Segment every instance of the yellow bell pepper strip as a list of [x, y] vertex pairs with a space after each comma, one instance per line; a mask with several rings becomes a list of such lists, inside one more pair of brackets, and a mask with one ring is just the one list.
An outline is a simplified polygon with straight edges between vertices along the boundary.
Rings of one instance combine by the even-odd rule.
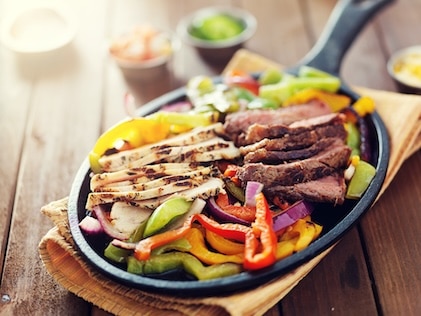
[[214, 264], [209, 266], [202, 265], [204, 264], [194, 256], [188, 253], [180, 252], [175, 251], [152, 256], [147, 261], [140, 261], [133, 257], [129, 257], [127, 261], [128, 262], [127, 269], [128, 272], [140, 275], [144, 275], [162, 273], [177, 269], [182, 269], [199, 280], [208, 280], [230, 276], [242, 272], [242, 268], [241, 264], [231, 263]]
[[296, 237], [296, 238], [288, 240], [280, 241], [277, 243], [276, 250], [276, 255], [275, 253], [276, 260], [280, 260], [289, 256], [293, 254], [294, 252], [295, 245], [298, 239], [298, 237]]
[[312, 100], [315, 99], [319, 100], [323, 102], [329, 106], [333, 112], [337, 112], [351, 105], [351, 98], [348, 96], [335, 93], [332, 93], [312, 88], [308, 88], [310, 89], [305, 89], [297, 92], [287, 99], [283, 104], [283, 106], [288, 106], [294, 104], [302, 104], [307, 103]]
[[[280, 260], [289, 256], [298, 251], [303, 249], [308, 246], [310, 242], [314, 241], [320, 234], [322, 230], [322, 226], [310, 221], [309, 215], [307, 218], [301, 219], [295, 223], [289, 228], [289, 232], [277, 243], [276, 255], [276, 259]], [[296, 236], [290, 239], [286, 239], [293, 236]]]
[[276, 256], [275, 258], [277, 239], [273, 227], [272, 215], [265, 197], [261, 191], [260, 193], [256, 195], [256, 218], [252, 225], [252, 230], [246, 235], [245, 246], [244, 268], [247, 270], [255, 270], [270, 266], [276, 261]]
[[127, 142], [130, 148], [135, 148], [145, 144], [153, 143], [168, 137], [169, 133], [169, 124], [159, 122], [151, 119], [139, 117], [140, 118], [131, 118], [118, 123], [109, 129], [100, 136], [89, 154], [89, 159], [91, 170], [95, 173], [101, 173], [101, 166], [99, 162], [100, 157], [104, 155], [109, 150], [115, 148], [116, 144], [122, 141]]
[[205, 239], [202, 231], [198, 228], [191, 228], [188, 232], [185, 237], [192, 247], [188, 251], [202, 262], [209, 265], [230, 262], [236, 263], [240, 264], [243, 263], [244, 254], [240, 253], [229, 255], [224, 254], [210, 251], [207, 247], [205, 243]]
[[375, 103], [373, 99], [367, 96], [363, 96], [359, 98], [353, 105], [354, 110], [358, 113], [359, 116], [363, 117], [368, 114], [373, 113], [375, 109]]
[[160, 111], [155, 113], [148, 116], [147, 118], [155, 120], [161, 123], [166, 125], [182, 127], [191, 129], [196, 127], [205, 126], [217, 123], [219, 118], [219, 113], [215, 111], [209, 112], [198, 113], [188, 112], [183, 113], [177, 112], [164, 111]]
[[206, 233], [206, 240], [212, 248], [213, 248], [219, 252], [228, 255], [233, 255], [241, 253], [244, 253], [244, 243], [239, 243], [220, 236], [217, 234], [209, 230], [206, 230], [205, 235]]
[[[169, 230], [149, 237], [141, 240], [134, 246], [135, 250], [134, 255], [138, 260], [145, 260], [149, 259], [152, 249], [159, 247], [177, 239], [185, 236], [191, 228], [192, 223], [196, 221], [200, 222], [205, 229], [209, 229], [223, 237], [233, 239], [239, 241], [244, 242], [246, 234], [250, 232], [252, 228], [240, 224], [228, 223], [221, 224], [215, 221], [203, 214], [194, 214], [184, 222], [183, 226], [174, 230]], [[134, 245], [126, 244], [117, 240], [113, 240], [113, 244], [117, 246], [125, 247], [132, 249]]]
[[322, 226], [319, 225], [311, 221], [311, 219], [308, 215], [306, 218], [300, 219], [292, 225], [290, 227], [281, 237], [280, 242], [292, 242], [293, 246], [293, 251], [296, 252], [303, 250], [305, 248], [314, 240], [319, 236], [322, 230]]

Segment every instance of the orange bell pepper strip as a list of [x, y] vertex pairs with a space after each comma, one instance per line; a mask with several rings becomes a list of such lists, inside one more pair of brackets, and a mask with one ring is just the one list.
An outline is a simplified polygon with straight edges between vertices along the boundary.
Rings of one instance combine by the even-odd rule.
[[221, 224], [215, 221], [203, 214], [194, 214], [185, 221], [182, 227], [174, 230], [169, 230], [159, 234], [153, 235], [138, 242], [135, 247], [134, 255], [137, 260], [145, 260], [149, 259], [152, 250], [158, 247], [185, 236], [191, 228], [192, 224], [196, 221], [200, 222], [203, 227], [223, 237], [239, 241], [244, 242], [247, 233], [251, 232], [251, 228], [240, 224], [228, 223]]
[[207, 247], [205, 243], [205, 239], [202, 231], [198, 228], [191, 228], [188, 232], [185, 237], [189, 243], [190, 243], [191, 247], [188, 251], [202, 262], [209, 265], [216, 264], [231, 262], [240, 264], [243, 263], [243, 253], [238, 254], [228, 255], [220, 253], [210, 251]]
[[256, 195], [256, 218], [252, 225], [252, 230], [246, 235], [245, 248], [244, 268], [248, 270], [255, 270], [267, 267], [275, 263], [276, 259], [277, 238], [273, 229], [272, 216], [266, 199], [262, 192]]

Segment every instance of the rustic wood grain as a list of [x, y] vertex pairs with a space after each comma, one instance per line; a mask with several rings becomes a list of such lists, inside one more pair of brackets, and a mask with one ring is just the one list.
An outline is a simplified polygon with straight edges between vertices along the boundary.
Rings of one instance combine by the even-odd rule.
[[421, 221], [420, 215], [421, 195], [420, 179], [421, 169], [421, 151], [418, 151], [406, 161], [386, 192], [373, 209], [368, 212], [362, 223], [365, 242], [370, 261], [370, 268], [372, 272], [381, 310], [386, 315], [418, 315], [421, 310], [421, 303], [419, 299], [419, 293], [421, 293], [421, 273], [419, 266], [421, 259], [421, 238], [419, 232]]
[[[47, 202], [68, 194], [74, 176], [82, 160], [98, 136], [99, 128], [91, 128], [100, 123], [99, 110], [101, 102], [101, 91], [102, 61], [98, 57], [103, 38], [103, 23], [92, 24], [92, 17], [104, 21], [104, 10], [93, 2], [87, 3], [79, 2], [73, 4], [72, 9], [77, 10], [79, 25], [84, 31], [78, 35], [73, 44], [54, 54], [30, 55], [13, 55], [5, 59], [21, 78], [17, 80], [11, 75], [6, 82], [5, 91], [23, 91], [6, 105], [11, 114], [20, 108], [23, 119], [22, 123], [16, 115], [7, 117], [10, 125], [15, 127], [17, 136], [25, 133], [21, 157], [16, 159], [15, 163], [19, 163], [19, 175], [14, 177], [16, 188], [14, 199], [13, 213], [6, 253], [1, 285], [1, 295], [7, 294], [11, 301], [0, 306], [2, 315], [46, 315], [87, 314], [90, 306], [59, 286], [43, 268], [37, 250], [39, 241], [52, 225], [45, 217], [39, 216], [39, 208]], [[2, 173], [9, 167], [13, 171], [12, 165], [2, 166]], [[25, 85], [29, 86], [30, 94], [25, 93]], [[11, 149], [12, 159], [16, 156]], [[13, 196], [13, 187], [9, 192]]]

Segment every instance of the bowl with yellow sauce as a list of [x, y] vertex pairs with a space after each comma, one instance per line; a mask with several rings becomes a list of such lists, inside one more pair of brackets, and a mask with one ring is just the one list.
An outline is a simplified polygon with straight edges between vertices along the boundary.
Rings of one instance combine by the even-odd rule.
[[165, 74], [168, 69], [168, 64], [178, 47], [178, 42], [174, 36], [168, 32], [163, 31], [150, 25], [144, 25], [136, 26], [124, 33], [112, 39], [109, 48], [109, 53], [121, 70], [124, 76], [131, 79], [139, 79], [144, 80], [155, 79]]
[[257, 22], [254, 16], [245, 10], [235, 7], [216, 7], [205, 7], [184, 17], [177, 25], [177, 33], [183, 42], [195, 48], [200, 56], [206, 61], [213, 63], [226, 63], [243, 44], [253, 36], [256, 30]]
[[389, 73], [394, 80], [396, 84], [399, 91], [403, 93], [421, 94], [421, 45], [419, 46], [412, 46], [398, 51], [392, 55], [388, 62], [387, 67]]

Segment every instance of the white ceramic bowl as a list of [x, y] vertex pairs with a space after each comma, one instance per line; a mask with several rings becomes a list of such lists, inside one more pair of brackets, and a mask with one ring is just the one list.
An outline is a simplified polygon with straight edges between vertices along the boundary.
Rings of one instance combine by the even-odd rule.
[[[257, 27], [257, 22], [255, 17], [247, 11], [234, 7], [222, 7], [216, 6], [203, 8], [183, 18], [177, 25], [177, 33], [184, 42], [196, 48], [199, 54], [207, 61], [214, 63], [224, 63], [228, 61], [237, 50], [243, 46], [243, 44], [253, 36]], [[244, 27], [243, 31], [237, 35], [223, 40], [207, 40], [201, 39], [192, 35], [191, 31], [193, 23], [201, 19], [217, 15], [219, 14], [228, 15], [239, 21]]]
[[28, 54], [41, 53], [53, 51], [62, 47], [71, 42], [75, 34], [76, 28], [74, 21], [68, 12], [59, 7], [51, 5], [40, 5], [26, 8], [14, 15], [7, 17], [2, 26], [2, 41], [5, 46], [15, 52]]
[[399, 91], [404, 93], [421, 94], [421, 45], [417, 46], [413, 46], [402, 49], [394, 53], [389, 60], [387, 64], [387, 69], [390, 75], [394, 80]]

